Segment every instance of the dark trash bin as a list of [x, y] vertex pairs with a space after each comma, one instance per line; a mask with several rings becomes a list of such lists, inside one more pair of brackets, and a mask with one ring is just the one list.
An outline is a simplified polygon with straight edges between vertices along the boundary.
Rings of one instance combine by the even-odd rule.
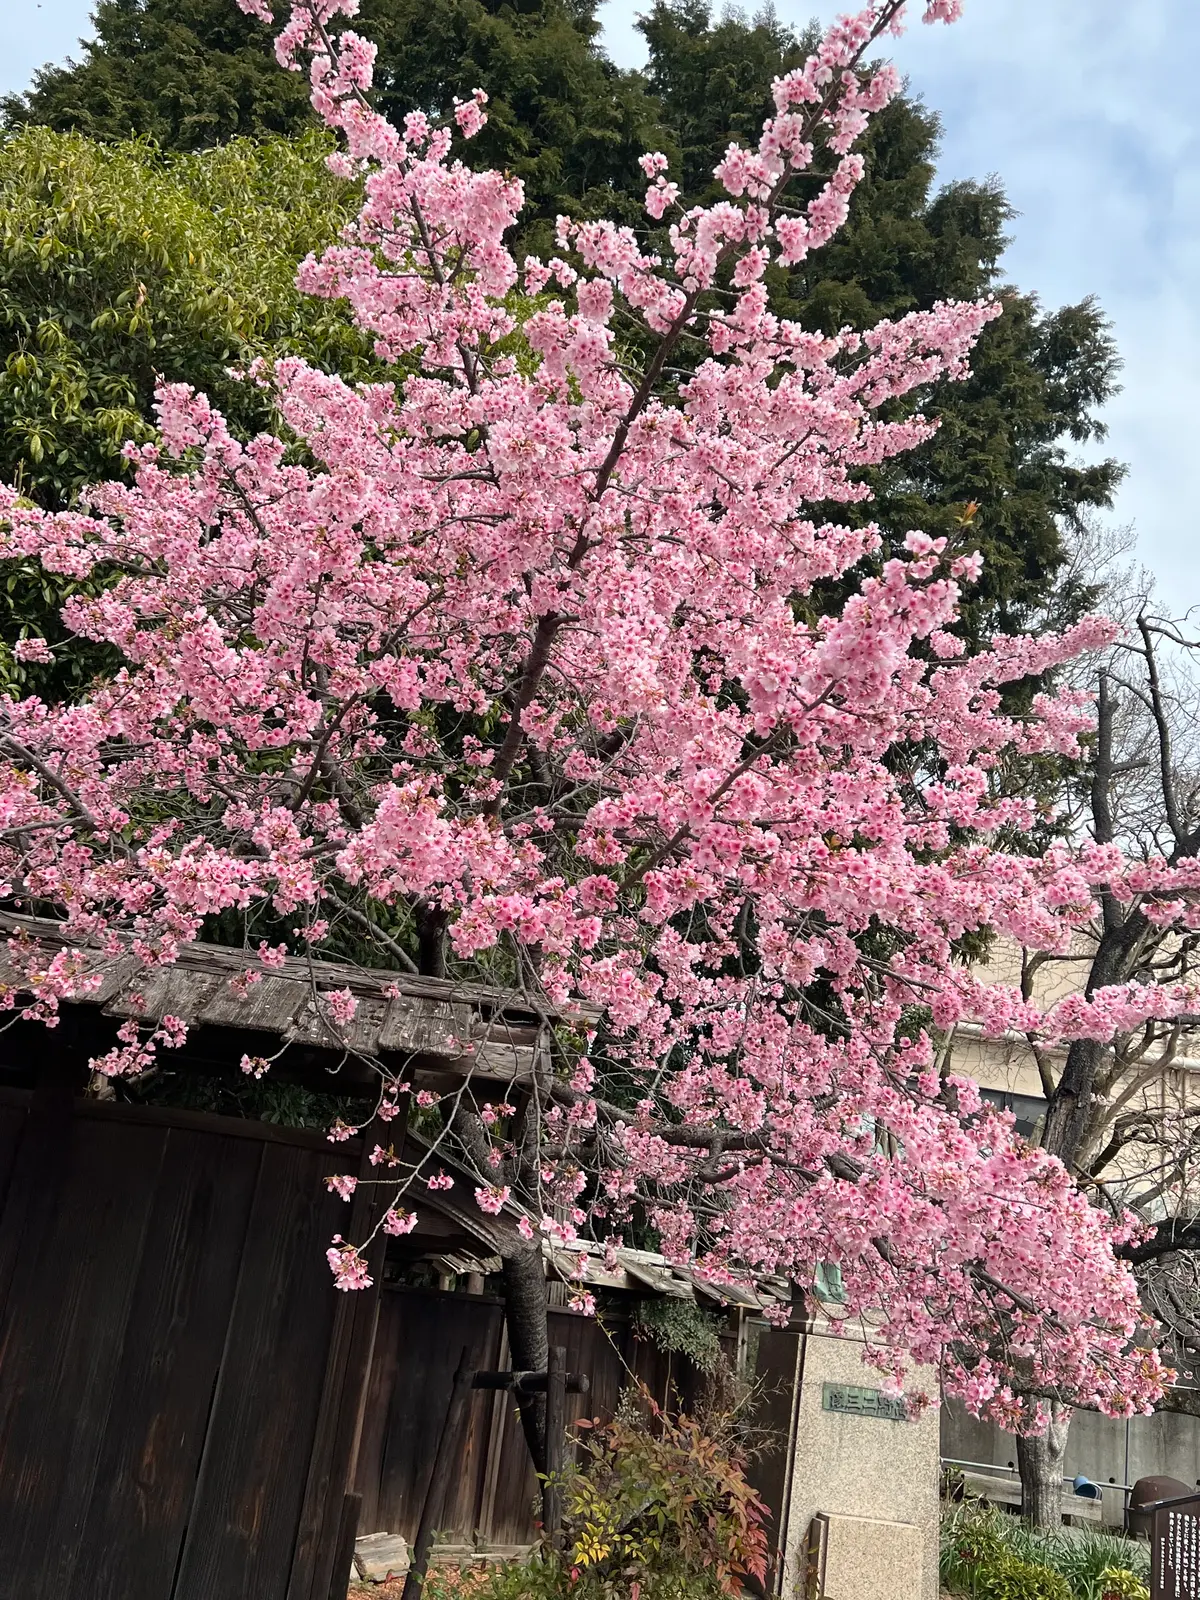
[[1140, 1535], [1148, 1539], [1151, 1535], [1152, 1508], [1157, 1502], [1185, 1497], [1193, 1493], [1193, 1487], [1171, 1476], [1152, 1475], [1138, 1479], [1132, 1486], [1126, 1513], [1126, 1528], [1129, 1533]]

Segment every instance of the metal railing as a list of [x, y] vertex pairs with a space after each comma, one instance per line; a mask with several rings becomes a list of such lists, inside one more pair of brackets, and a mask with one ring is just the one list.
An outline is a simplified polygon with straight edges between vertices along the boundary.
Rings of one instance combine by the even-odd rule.
[[[1019, 1476], [1017, 1468], [996, 1463], [984, 1463], [952, 1458], [941, 1457], [941, 1466], [946, 1467], [957, 1467], [989, 1474], [1005, 1474]], [[1112, 1481], [1090, 1480], [1101, 1491], [1112, 1489], [1119, 1490], [1127, 1496], [1133, 1490], [1131, 1485]], [[1066, 1484], [1074, 1485], [1076, 1477], [1064, 1475], [1062, 1481]]]

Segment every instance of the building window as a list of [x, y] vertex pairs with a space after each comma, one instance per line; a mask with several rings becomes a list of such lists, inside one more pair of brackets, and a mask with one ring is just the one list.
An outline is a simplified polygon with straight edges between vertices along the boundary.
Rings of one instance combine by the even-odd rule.
[[1032, 1138], [1038, 1129], [1046, 1110], [1047, 1102], [1043, 1097], [1030, 1096], [1003, 1090], [981, 1089], [980, 1093], [983, 1100], [1014, 1115], [1016, 1131], [1026, 1138]]

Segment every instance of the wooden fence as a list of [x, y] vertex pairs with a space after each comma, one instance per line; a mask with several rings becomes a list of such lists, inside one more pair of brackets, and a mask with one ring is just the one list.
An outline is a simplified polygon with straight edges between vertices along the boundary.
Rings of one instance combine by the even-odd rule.
[[[438, 1438], [446, 1413], [454, 1372], [464, 1347], [475, 1370], [504, 1370], [510, 1365], [500, 1301], [482, 1296], [385, 1287], [382, 1296], [354, 1488], [362, 1497], [361, 1531], [401, 1533], [411, 1542], [415, 1537]], [[472, 1394], [459, 1467], [448, 1502], [438, 1513], [437, 1530], [450, 1542], [502, 1548], [532, 1543], [538, 1489], [512, 1395], [478, 1391]], [[628, 1318], [598, 1320], [564, 1310], [550, 1312], [550, 1342], [566, 1347], [568, 1370], [588, 1375], [591, 1392], [567, 1397], [568, 1419], [612, 1417], [622, 1388], [643, 1381], [660, 1403], [687, 1407], [695, 1401], [698, 1376], [690, 1363], [634, 1336]]]
[[321, 1136], [193, 1113], [73, 1100], [66, 1090], [40, 1089], [33, 1094], [0, 1089], [0, 1600], [328, 1600], [370, 1349], [376, 1298], [335, 1292], [323, 1256], [333, 1232], [352, 1233], [347, 1206], [326, 1192], [322, 1177], [359, 1168], [358, 1146], [331, 1147]]
[[[323, 1258], [332, 1233], [362, 1236], [367, 1188], [348, 1206], [325, 1191], [324, 1176], [360, 1169], [359, 1145], [332, 1146], [319, 1135], [184, 1111], [105, 1104], [46, 1087], [32, 1093], [0, 1088], [0, 1600], [329, 1600], [350, 1476], [363, 1500], [358, 1531], [415, 1534], [455, 1369], [464, 1348], [477, 1370], [509, 1366], [502, 1305], [495, 1298], [385, 1286], [381, 1293], [338, 1294]], [[533, 1541], [537, 1487], [511, 1395], [477, 1392], [472, 1396], [459, 1469], [436, 1526], [452, 1542], [509, 1548]], [[554, 1309], [550, 1337], [568, 1350], [568, 1369], [589, 1375], [590, 1393], [568, 1397], [569, 1417], [611, 1417], [622, 1389], [639, 1379], [662, 1404], [694, 1406], [698, 1376], [689, 1363], [635, 1337], [628, 1317], [589, 1318]], [[758, 1366], [787, 1373], [795, 1336], [763, 1333]], [[783, 1503], [785, 1462], [776, 1455], [754, 1470], [773, 1512]], [[790, 1397], [773, 1399], [784, 1434]]]

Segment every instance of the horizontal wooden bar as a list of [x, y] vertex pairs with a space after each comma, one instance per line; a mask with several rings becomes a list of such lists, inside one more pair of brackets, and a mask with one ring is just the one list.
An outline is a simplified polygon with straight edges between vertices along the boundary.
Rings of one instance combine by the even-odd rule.
[[[480, 1371], [475, 1373], [472, 1380], [473, 1389], [511, 1391], [525, 1394], [545, 1393], [547, 1389], [548, 1373], [544, 1371], [519, 1372]], [[568, 1373], [566, 1379], [567, 1392], [586, 1395], [590, 1390], [590, 1378], [585, 1374]]]

